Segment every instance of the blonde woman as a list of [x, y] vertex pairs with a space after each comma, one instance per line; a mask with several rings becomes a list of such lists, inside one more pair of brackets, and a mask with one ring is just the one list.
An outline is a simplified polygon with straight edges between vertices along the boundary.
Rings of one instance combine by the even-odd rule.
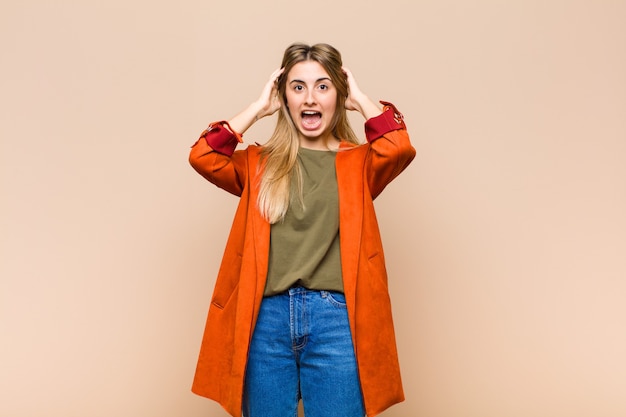
[[[383, 250], [372, 201], [406, 168], [415, 156], [401, 113], [390, 103], [377, 104], [360, 90], [351, 72], [343, 66], [340, 53], [329, 44], [293, 44], [286, 49], [280, 69], [272, 73], [259, 98], [231, 120], [211, 123], [191, 149], [190, 164], [207, 180], [240, 198], [213, 293], [192, 391], [219, 402], [232, 417], [296, 417], [297, 403], [301, 399], [307, 417], [353, 417], [374, 416], [404, 399], [397, 355]], [[245, 131], [257, 120], [279, 113], [274, 133], [263, 146], [253, 145], [235, 151]], [[366, 143], [360, 144], [349, 124], [346, 111], [356, 111], [364, 115]]]

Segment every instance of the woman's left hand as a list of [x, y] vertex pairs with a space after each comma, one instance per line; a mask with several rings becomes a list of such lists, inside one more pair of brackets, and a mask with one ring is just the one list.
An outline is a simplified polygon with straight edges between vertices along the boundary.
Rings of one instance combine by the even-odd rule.
[[358, 111], [367, 119], [377, 116], [382, 113], [382, 109], [360, 90], [351, 71], [347, 67], [342, 67], [343, 72], [346, 74], [348, 85], [348, 96], [345, 102], [345, 106], [347, 110]]

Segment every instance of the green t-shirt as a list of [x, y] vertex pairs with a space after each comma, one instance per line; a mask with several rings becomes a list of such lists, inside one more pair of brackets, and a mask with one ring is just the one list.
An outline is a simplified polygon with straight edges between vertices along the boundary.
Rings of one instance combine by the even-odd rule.
[[339, 213], [338, 192], [335, 165], [336, 152], [299, 148], [298, 157], [302, 174], [304, 209], [297, 196], [297, 191], [292, 181], [291, 202], [284, 220], [271, 226], [269, 265], [266, 285], [264, 295], [269, 296], [283, 292], [294, 286], [300, 286], [314, 290], [343, 291], [339, 239]]

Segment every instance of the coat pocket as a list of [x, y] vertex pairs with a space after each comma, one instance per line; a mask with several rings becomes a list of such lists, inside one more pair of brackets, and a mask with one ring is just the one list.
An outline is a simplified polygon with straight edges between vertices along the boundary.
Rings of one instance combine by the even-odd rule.
[[387, 290], [388, 288], [386, 267], [383, 253], [381, 251], [377, 251], [372, 254], [368, 256], [367, 266], [368, 268], [370, 278], [374, 280], [378, 284], [382, 284], [384, 289]]
[[236, 291], [239, 285], [241, 265], [242, 263], [242, 255], [238, 254], [234, 262], [229, 263], [226, 268], [223, 264], [219, 272], [215, 286], [211, 302], [214, 306], [220, 309], [224, 309], [229, 302]]

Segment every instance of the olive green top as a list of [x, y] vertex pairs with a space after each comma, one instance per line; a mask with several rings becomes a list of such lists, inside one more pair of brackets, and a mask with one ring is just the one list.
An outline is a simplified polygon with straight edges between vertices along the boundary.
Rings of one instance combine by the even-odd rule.
[[299, 148], [298, 157], [302, 174], [304, 208], [298, 199], [294, 181], [292, 181], [291, 202], [284, 220], [271, 226], [269, 263], [267, 280], [264, 295], [269, 296], [283, 292], [294, 286], [300, 286], [314, 290], [343, 291], [339, 239], [339, 208], [335, 161], [336, 152]]

